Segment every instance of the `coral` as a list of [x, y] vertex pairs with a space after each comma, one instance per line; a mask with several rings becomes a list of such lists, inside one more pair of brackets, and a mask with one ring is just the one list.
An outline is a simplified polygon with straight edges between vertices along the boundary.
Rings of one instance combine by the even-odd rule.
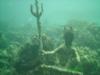
[[9, 46], [7, 49], [3, 49], [1, 50], [0, 48], [0, 74], [3, 75], [13, 75], [14, 69], [13, 64], [15, 63], [18, 56], [17, 55], [18, 48], [15, 46], [11, 46], [13, 47]]
[[4, 49], [8, 47], [8, 42], [4, 35], [2, 34], [4, 33], [0, 33], [0, 49]]
[[100, 69], [99, 63], [100, 65], [99, 61], [100, 61], [98, 57], [99, 57], [98, 53], [94, 50], [89, 49], [91, 48], [85, 47], [76, 47], [77, 50], [80, 57], [80, 67], [79, 67], [83, 73], [85, 75], [99, 75], [100, 73], [100, 72], [98, 72], [99, 67]]

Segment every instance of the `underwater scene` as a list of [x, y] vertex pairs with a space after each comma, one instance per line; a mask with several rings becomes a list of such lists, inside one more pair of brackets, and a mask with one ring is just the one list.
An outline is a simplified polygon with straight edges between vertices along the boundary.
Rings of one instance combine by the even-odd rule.
[[0, 0], [0, 75], [100, 75], [100, 0]]

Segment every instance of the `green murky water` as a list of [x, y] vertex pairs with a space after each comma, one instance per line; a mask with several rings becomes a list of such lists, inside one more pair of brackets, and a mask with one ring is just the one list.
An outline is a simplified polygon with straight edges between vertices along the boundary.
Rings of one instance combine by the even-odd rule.
[[100, 1], [98, 0], [0, 0], [0, 75], [100, 75], [100, 24]]

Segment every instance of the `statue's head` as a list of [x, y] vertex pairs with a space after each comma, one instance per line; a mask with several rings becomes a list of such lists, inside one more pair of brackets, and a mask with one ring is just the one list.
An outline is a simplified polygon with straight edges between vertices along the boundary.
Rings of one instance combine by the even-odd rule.
[[73, 39], [74, 39], [74, 35], [72, 26], [67, 26], [65, 27], [64, 28], [64, 39], [66, 46], [71, 47]]

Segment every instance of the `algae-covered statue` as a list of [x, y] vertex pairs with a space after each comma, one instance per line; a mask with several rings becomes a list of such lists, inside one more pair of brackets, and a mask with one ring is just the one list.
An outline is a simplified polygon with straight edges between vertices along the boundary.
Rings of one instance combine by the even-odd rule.
[[[75, 52], [72, 48], [72, 43], [74, 39], [74, 32], [72, 27], [70, 26], [66, 26], [65, 25], [63, 34], [64, 36], [64, 43], [63, 43], [59, 46], [53, 50], [51, 51], [44, 51], [44, 54], [51, 54], [55, 55], [53, 54], [58, 55], [55, 57], [59, 58], [59, 64], [63, 66], [67, 65], [66, 64], [72, 62], [70, 60], [74, 58], [72, 57], [76, 57]], [[71, 62], [69, 62], [69, 61], [70, 61]]]
[[[70, 59], [71, 61], [74, 56], [75, 58], [74, 54], [75, 54], [73, 49], [71, 48], [73, 40], [74, 40], [74, 36], [73, 29], [72, 27], [64, 27], [64, 39], [65, 43], [61, 44], [61, 45], [54, 49], [53, 46], [54, 46], [50, 39], [45, 35], [42, 35], [42, 29], [40, 19], [43, 13], [43, 8], [42, 4], [40, 9], [39, 5], [39, 0], [35, 0], [35, 8], [36, 6], [35, 10], [31, 4], [30, 10], [32, 15], [36, 18], [37, 24], [38, 34], [37, 34], [38, 36], [32, 39], [34, 40], [31, 40], [31, 43], [27, 43], [22, 49], [21, 47], [22, 52], [20, 53], [18, 61], [15, 63], [16, 73], [17, 71], [18, 75], [55, 75], [57, 72], [57, 75], [66, 75], [68, 73], [70, 75], [80, 75], [76, 73], [76, 74], [71, 72], [65, 71], [65, 73], [61, 70], [58, 69], [60, 68], [56, 68], [55, 65], [58, 66], [61, 64], [61, 65], [65, 66], [69, 61]], [[56, 58], [61, 61], [60, 62], [59, 65], [56, 65], [56, 60], [57, 62]], [[54, 67], [52, 67], [53, 64]], [[47, 66], [45, 66], [46, 64]], [[50, 66], [48, 66], [49, 64]], [[51, 72], [52, 70], [52, 74]]]
[[63, 66], [67, 66], [68, 67], [70, 63], [71, 65], [73, 58], [74, 60], [76, 56], [74, 50], [72, 49], [72, 45], [74, 38], [74, 32], [72, 27], [70, 26], [65, 26], [64, 29], [64, 34], [63, 32], [64, 37], [64, 41], [63, 45], [59, 48], [58, 54], [58, 58], [59, 58], [61, 63], [59, 63]]

